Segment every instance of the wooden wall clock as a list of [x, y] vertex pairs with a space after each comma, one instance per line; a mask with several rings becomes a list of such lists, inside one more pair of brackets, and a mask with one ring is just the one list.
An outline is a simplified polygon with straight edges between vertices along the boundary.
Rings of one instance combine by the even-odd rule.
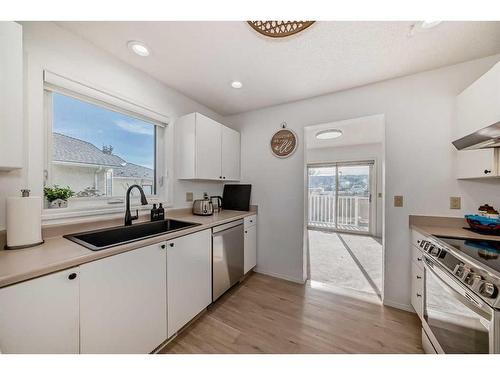
[[295, 132], [291, 130], [286, 128], [286, 124], [284, 123], [281, 129], [274, 134], [271, 139], [270, 144], [271, 150], [274, 155], [279, 158], [286, 158], [290, 156], [294, 153], [297, 148], [298, 144], [298, 140], [297, 136]]

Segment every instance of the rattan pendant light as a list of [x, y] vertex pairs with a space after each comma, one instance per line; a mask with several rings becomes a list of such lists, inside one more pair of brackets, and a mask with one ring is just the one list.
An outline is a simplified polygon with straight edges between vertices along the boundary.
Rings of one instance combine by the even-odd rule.
[[261, 34], [270, 37], [277, 38], [289, 36], [300, 32], [304, 30], [308, 27], [312, 25], [315, 21], [247, 21], [250, 26], [255, 30]]

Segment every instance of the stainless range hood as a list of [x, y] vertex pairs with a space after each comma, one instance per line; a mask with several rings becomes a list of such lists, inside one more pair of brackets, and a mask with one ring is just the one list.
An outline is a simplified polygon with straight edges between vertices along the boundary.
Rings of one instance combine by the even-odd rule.
[[477, 149], [496, 148], [500, 148], [500, 121], [491, 125], [459, 139], [452, 142], [455, 147], [459, 150], [470, 150]]

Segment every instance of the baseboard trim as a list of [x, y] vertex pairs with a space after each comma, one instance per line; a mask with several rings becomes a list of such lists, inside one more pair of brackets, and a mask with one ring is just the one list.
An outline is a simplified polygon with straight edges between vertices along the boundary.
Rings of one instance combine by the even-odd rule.
[[385, 299], [384, 298], [383, 305], [395, 308], [413, 313], [415, 313], [415, 311], [412, 306], [407, 304], [403, 304]]
[[300, 284], [304, 284], [306, 280], [290, 277], [290, 276], [272, 272], [266, 271], [257, 268], [253, 270], [255, 271], [254, 272], [265, 275], [285, 280]]

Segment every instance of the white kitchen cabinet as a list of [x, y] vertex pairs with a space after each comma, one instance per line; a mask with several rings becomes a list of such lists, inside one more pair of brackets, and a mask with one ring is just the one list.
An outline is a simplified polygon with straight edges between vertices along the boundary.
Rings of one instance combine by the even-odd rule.
[[222, 166], [222, 175], [226, 180], [230, 180], [237, 181], [240, 179], [240, 136], [239, 132], [224, 126], [222, 126], [221, 143], [222, 156], [221, 160]]
[[[469, 86], [461, 93], [457, 96], [456, 103], [456, 122], [452, 134], [452, 140], [456, 140], [496, 123], [500, 121], [500, 63], [497, 64]], [[486, 177], [500, 177], [499, 164], [499, 152], [495, 149], [480, 149], [478, 150], [463, 150], [457, 151], [456, 164], [456, 175], [457, 179], [474, 179]]]
[[196, 160], [195, 164], [196, 168], [196, 178], [201, 179], [222, 179], [221, 165], [222, 155], [221, 150], [222, 138], [221, 140], [222, 125], [207, 117], [196, 113], [196, 141], [195, 156]]
[[167, 338], [167, 325], [166, 244], [163, 242], [116, 255], [80, 266], [80, 309], [81, 353], [150, 353]]
[[237, 131], [230, 129], [219, 123], [199, 113], [192, 113], [178, 119], [175, 124], [175, 145], [176, 175], [178, 179], [235, 181], [240, 179], [240, 135]]
[[23, 164], [23, 57], [22, 26], [15, 22], [0, 21], [0, 170], [7, 171], [22, 168]]
[[411, 303], [417, 314], [423, 320], [423, 309], [424, 287], [424, 270], [418, 263], [411, 261], [411, 275], [412, 279], [411, 284]]
[[489, 177], [499, 177], [499, 150], [490, 148], [491, 149], [465, 150], [457, 151], [456, 175], [457, 179], [471, 179]]
[[461, 93], [457, 96], [456, 105], [456, 125], [454, 133], [454, 139], [458, 139], [500, 121], [500, 62], [474, 82]]
[[64, 354], [75, 354], [79, 352], [79, 273], [78, 268], [70, 269], [9, 286], [0, 289], [0, 349], [1, 353], [41, 354], [45, 353]]
[[247, 273], [256, 266], [257, 254], [257, 229], [256, 224], [252, 226], [248, 227], [245, 226], [244, 233], [244, 273]]
[[210, 304], [212, 299], [211, 250], [211, 230], [205, 230], [193, 234], [177, 238], [172, 240], [167, 243], [167, 264], [168, 306], [168, 337], [172, 336]]

